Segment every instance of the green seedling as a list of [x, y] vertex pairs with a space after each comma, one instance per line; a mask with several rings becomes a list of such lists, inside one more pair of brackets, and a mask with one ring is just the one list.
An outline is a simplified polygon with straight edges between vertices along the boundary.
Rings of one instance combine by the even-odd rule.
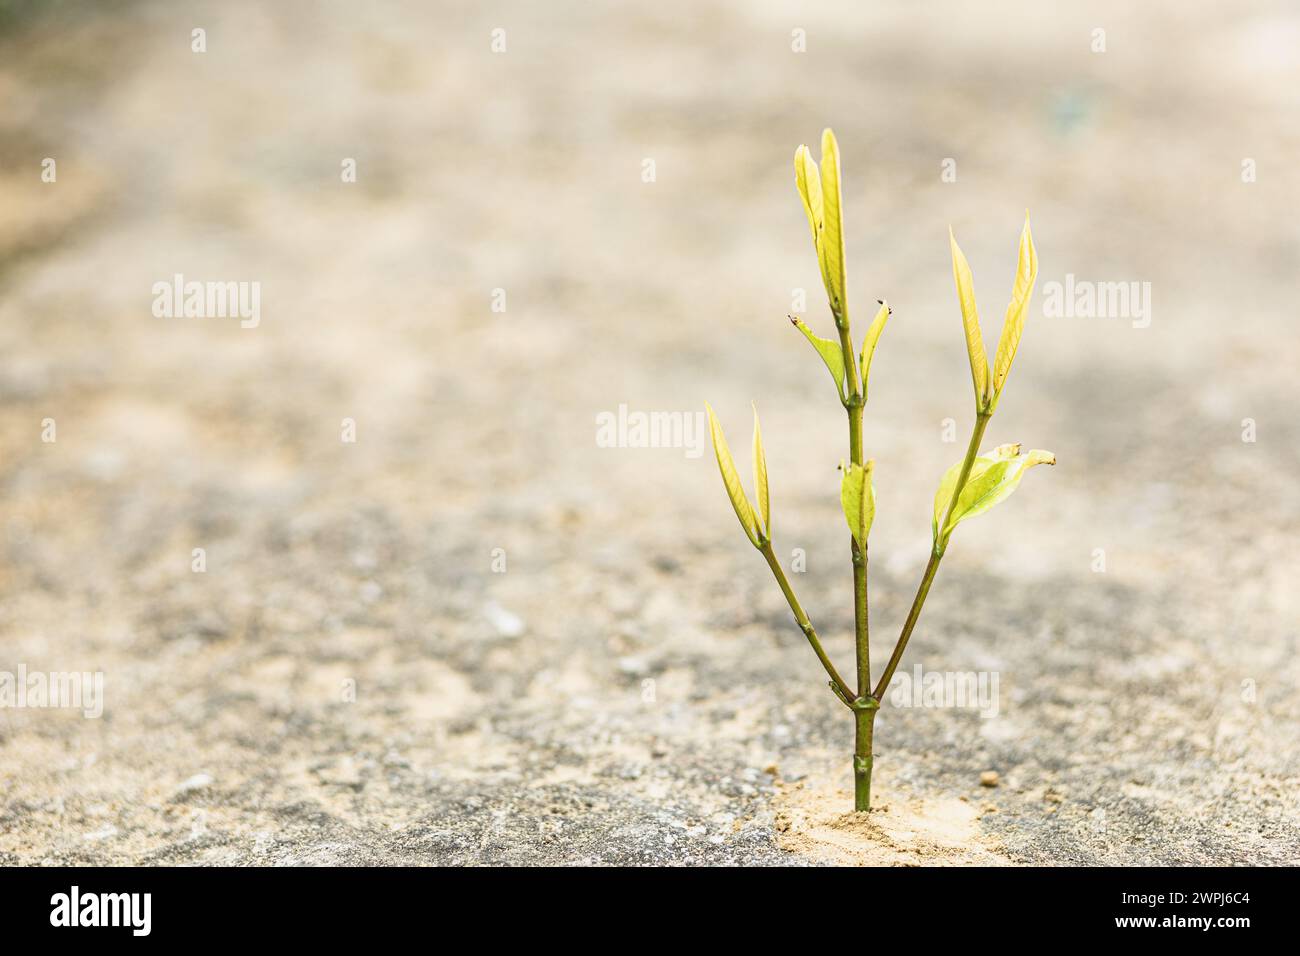
[[856, 681], [850, 685], [835, 668], [775, 555], [767, 471], [756, 407], [754, 412], [753, 467], [757, 509], [748, 500], [717, 417], [707, 404], [712, 441], [726, 491], [747, 537], [767, 562], [799, 625], [830, 679], [831, 691], [853, 714], [855, 723], [854, 774], [856, 811], [870, 810], [873, 726], [883, 698], [913, 632], [955, 526], [992, 508], [1012, 493], [1027, 470], [1038, 464], [1056, 464], [1053, 454], [1038, 449], [1022, 453], [1020, 444], [1003, 444], [979, 455], [985, 429], [997, 408], [1019, 342], [1037, 274], [1037, 259], [1027, 218], [1021, 235], [1017, 273], [992, 369], [983, 347], [970, 267], [950, 231], [951, 256], [975, 395], [975, 420], [966, 455], [943, 475], [934, 500], [931, 555], [892, 653], [874, 689], [871, 680], [868, 615], [868, 537], [875, 513], [874, 460], [863, 458], [862, 426], [872, 357], [892, 309], [882, 300], [857, 352], [854, 348], [846, 288], [840, 165], [837, 141], [829, 128], [823, 132], [821, 169], [803, 145], [795, 153], [795, 180], [810, 225], [813, 242], [838, 339], [819, 338], [799, 317], [790, 319], [819, 354], [833, 380], [849, 424], [849, 463], [841, 466], [841, 505], [849, 528], [855, 607]]

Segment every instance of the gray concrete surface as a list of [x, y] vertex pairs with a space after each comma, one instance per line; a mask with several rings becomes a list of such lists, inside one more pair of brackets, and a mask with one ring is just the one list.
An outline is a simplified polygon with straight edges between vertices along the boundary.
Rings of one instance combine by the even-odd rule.
[[[804, 864], [809, 863], [1293, 864], [1300, 861], [1296, 542], [1300, 504], [1296, 318], [1296, 14], [1284, 4], [1097, 5], [1088, 13], [1029, 4], [826, 5], [708, 2], [672, 9], [566, 3], [497, 6], [283, 3], [259, 12], [223, 4], [70, 5], [5, 20], [0, 55], [0, 670], [102, 671], [105, 713], [0, 709], [0, 862], [169, 864], [504, 863]], [[1017, 440], [1058, 453], [1002, 507], [959, 528], [903, 667], [998, 674], [999, 712], [886, 706], [876, 726], [878, 816], [869, 825], [847, 817], [851, 726], [729, 508], [707, 451], [597, 447], [601, 412], [718, 410], [738, 452], [747, 446], [751, 398], [762, 412], [779, 550], [807, 554], [795, 584], [842, 669], [852, 670], [850, 582], [835, 466], [846, 453], [843, 419], [818, 360], [786, 322], [794, 289], [807, 289], [809, 323], [830, 334], [789, 157], [832, 124], [844, 152], [851, 299], [860, 322], [878, 296], [896, 307], [873, 364], [866, 431], [880, 506], [872, 536], [873, 653], [879, 674], [925, 563], [932, 489], [965, 444], [970, 389], [945, 240], [950, 222], [967, 250], [990, 339], [1010, 288], [1023, 209], [1031, 208], [1041, 264], [1038, 296], [989, 444]], [[261, 322], [154, 317], [150, 289], [175, 275], [261, 283]], [[1065, 279], [1150, 282], [1151, 320], [1045, 316], [1042, 289]], [[192, 28], [207, 29], [207, 53], [190, 52]], [[57, 183], [40, 182], [42, 158], [57, 159]], [[346, 157], [357, 159], [358, 182], [339, 181]]]

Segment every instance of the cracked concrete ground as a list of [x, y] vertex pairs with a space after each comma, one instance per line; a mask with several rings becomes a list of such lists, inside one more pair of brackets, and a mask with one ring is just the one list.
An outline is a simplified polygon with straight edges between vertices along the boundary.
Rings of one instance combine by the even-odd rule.
[[[1300, 862], [1296, 541], [1300, 502], [1294, 309], [1297, 253], [1296, 14], [1279, 3], [1051, 11], [1031, 4], [824, 5], [707, 2], [674, 11], [573, 3], [464, 6], [284, 2], [258, 11], [214, 3], [7, 4], [0, 12], [0, 670], [103, 672], [104, 712], [0, 708], [0, 863], [181, 864], [1292, 864]], [[873, 364], [866, 430], [880, 508], [871, 538], [872, 651], [878, 675], [925, 564], [933, 487], [964, 446], [970, 390], [945, 238], [951, 222], [970, 260], [990, 339], [1010, 287], [1023, 208], [1031, 207], [1041, 266], [1038, 296], [988, 445], [1015, 440], [1057, 452], [1005, 505], [958, 529], [902, 668], [998, 675], [997, 712], [886, 703], [876, 727], [878, 815], [848, 816], [852, 727], [728, 507], [707, 448], [599, 448], [601, 412], [718, 410], [740, 455], [753, 398], [763, 414], [777, 543], [799, 592], [842, 670], [851, 671], [852, 598], [835, 465], [846, 455], [843, 417], [817, 359], [784, 318], [801, 288], [813, 328], [830, 333], [789, 157], [828, 124], [844, 150], [850, 301], [895, 306]], [[152, 287], [175, 276], [261, 283], [261, 320], [155, 318]], [[1046, 287], [1073, 281], [1151, 283], [1146, 316], [1048, 316]]]

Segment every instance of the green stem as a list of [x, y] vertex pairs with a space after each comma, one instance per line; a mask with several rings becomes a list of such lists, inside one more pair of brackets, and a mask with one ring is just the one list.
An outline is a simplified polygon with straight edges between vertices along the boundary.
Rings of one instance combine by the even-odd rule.
[[855, 696], [829, 659], [805, 611], [793, 591], [779, 562], [775, 557], [770, 541], [763, 543], [760, 549], [787, 600], [796, 620], [830, 678], [837, 693], [846, 704], [852, 701]]
[[[855, 623], [855, 642], [858, 692], [851, 705], [855, 713], [854, 783], [855, 787], [855, 810], [864, 812], [870, 810], [870, 791], [872, 764], [872, 739], [875, 715], [878, 710], [878, 702], [869, 694], [871, 685], [869, 635], [868, 576], [867, 550], [865, 544], [861, 547], [851, 538], [850, 542], [853, 572]], [[859, 375], [858, 363], [853, 351], [849, 322], [846, 315], [836, 316], [848, 383], [848, 398], [844, 403], [848, 415], [850, 454], [851, 463], [860, 467], [864, 465], [862, 430], [865, 401]]]
[[[858, 693], [852, 700], [856, 723], [854, 761], [855, 791], [855, 810], [868, 811], [870, 803], [871, 749], [872, 730], [878, 703], [869, 696], [870, 679], [869, 620], [867, 550], [851, 538], [850, 543], [853, 572], [856, 664]], [[846, 372], [848, 398], [844, 400], [849, 426], [850, 461], [854, 465], [863, 466], [862, 427], [865, 400], [856, 357], [853, 349], [847, 310], [835, 316]]]
[[855, 601], [855, 641], [856, 651], [858, 696], [867, 696], [871, 686], [868, 615], [867, 551], [865, 547], [860, 550], [855, 541], [851, 540]]
[[938, 528], [938, 535], [920, 585], [895, 647], [872, 697], [878, 701], [882, 699], [897, 668], [918, 619], [943, 555], [945, 547], [944, 529], [969, 476], [991, 414], [980, 412], [977, 417], [962, 468], [951, 499]]
[[979, 412], [977, 416], [963, 464], [951, 498], [939, 527], [939, 539], [937, 545], [941, 556], [946, 542], [943, 532], [969, 476], [987, 425], [991, 417], [992, 412]]
[[855, 744], [854, 759], [855, 811], [870, 811], [871, 776], [873, 764], [872, 749], [874, 722], [878, 709], [878, 702], [871, 697], [855, 702]]
[[920, 585], [898, 640], [879, 682], [872, 696], [878, 701], [882, 700], [902, 656], [920, 613], [938, 569], [942, 553], [932, 552]]
[[[851, 536], [850, 541], [853, 572], [855, 621], [855, 640], [858, 696], [866, 696], [870, 689], [869, 620], [868, 611], [868, 568], [866, 547], [861, 548]], [[863, 406], [858, 398], [856, 403], [848, 406], [850, 437], [850, 453], [852, 464], [863, 466], [862, 437]]]

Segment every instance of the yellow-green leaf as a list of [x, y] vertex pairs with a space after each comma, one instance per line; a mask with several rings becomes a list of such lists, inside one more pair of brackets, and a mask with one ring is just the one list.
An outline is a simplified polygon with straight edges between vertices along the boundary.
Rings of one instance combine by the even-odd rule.
[[1036, 251], [1033, 242], [1027, 213], [1019, 245], [1017, 273], [999, 341], [993, 368], [993, 401], [995, 405], [1001, 392], [1018, 346], [1038, 270]]
[[860, 362], [863, 396], [865, 402], [867, 396], [869, 368], [876, 345], [886, 323], [892, 312], [887, 303], [882, 300], [878, 311], [866, 333], [860, 357]]
[[942, 542], [946, 541], [958, 523], [986, 512], [1014, 492], [1024, 474], [1029, 468], [1041, 464], [1056, 464], [1055, 456], [1049, 451], [1037, 450], [1019, 454], [1019, 445], [1003, 446], [977, 459], [943, 531]]
[[[939, 527], [947, 509], [953, 500], [953, 496], [960, 474], [963, 462], [959, 461], [949, 468], [943, 476], [935, 496], [932, 521], [932, 538], [937, 545], [939, 539]], [[992, 457], [976, 457], [967, 479], [967, 484], [988, 469], [993, 463]]]
[[794, 162], [797, 186], [810, 226], [814, 247], [820, 259], [820, 235], [823, 219], [823, 201], [819, 170], [806, 145], [801, 145], [796, 152]]
[[874, 490], [871, 478], [874, 467], [874, 460], [868, 460], [865, 466], [852, 464], [844, 471], [841, 489], [842, 508], [851, 533], [860, 548], [865, 548], [870, 528], [874, 520], [875, 500]]
[[754, 430], [752, 446], [754, 477], [759, 508], [762, 521], [761, 536], [769, 540], [772, 536], [767, 471], [758, 415], [755, 404], [754, 409]]
[[790, 317], [792, 322], [814, 347], [823, 360], [836, 385], [842, 401], [845, 396], [845, 374], [844, 355], [840, 342], [818, 337], [800, 318]]
[[989, 397], [989, 373], [987, 357], [983, 345], [970, 267], [950, 228], [950, 242], [955, 282], [961, 311], [977, 404], [981, 408], [986, 405]]
[[744, 531], [756, 548], [761, 546], [754, 512], [745, 494], [723, 431], [711, 407], [706, 403], [713, 446], [726, 491]]
[[839, 321], [845, 310], [845, 276], [841, 189], [841, 173], [838, 146], [833, 132], [827, 127], [822, 136], [821, 188], [823, 207], [822, 234], [820, 248], [823, 274], [832, 310]]

